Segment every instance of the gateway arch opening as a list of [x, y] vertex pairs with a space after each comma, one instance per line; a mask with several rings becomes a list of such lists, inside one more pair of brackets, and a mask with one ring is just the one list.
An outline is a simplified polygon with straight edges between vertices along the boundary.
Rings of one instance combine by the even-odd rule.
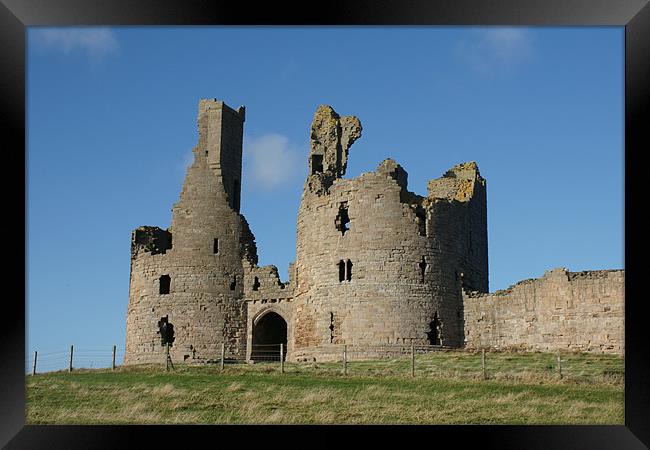
[[251, 359], [255, 361], [278, 361], [280, 358], [280, 344], [283, 344], [283, 353], [282, 358], [286, 358], [287, 346], [287, 323], [280, 315], [274, 312], [268, 312], [253, 325], [253, 333]]

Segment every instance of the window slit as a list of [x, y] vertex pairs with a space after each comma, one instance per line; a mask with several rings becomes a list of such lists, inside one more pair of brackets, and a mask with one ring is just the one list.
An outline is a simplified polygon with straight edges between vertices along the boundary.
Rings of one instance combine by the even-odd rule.
[[159, 294], [164, 295], [164, 294], [168, 294], [170, 293], [170, 289], [171, 279], [169, 275], [162, 275], [159, 279]]
[[418, 265], [420, 269], [421, 277], [421, 282], [424, 282], [425, 280], [425, 275], [426, 269], [428, 264], [427, 264], [424, 256], [423, 255], [422, 260]]

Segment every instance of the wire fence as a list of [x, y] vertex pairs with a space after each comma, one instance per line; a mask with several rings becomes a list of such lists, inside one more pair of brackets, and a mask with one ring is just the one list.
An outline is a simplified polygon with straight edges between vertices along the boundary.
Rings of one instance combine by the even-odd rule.
[[[227, 354], [223, 345], [219, 356], [209, 359], [185, 359], [181, 362], [169, 359], [164, 349], [156, 358], [155, 364], [159, 364], [162, 370], [177, 370], [192, 366], [216, 367], [219, 371], [242, 370], [296, 374], [363, 376], [402, 376], [440, 378], [507, 379], [549, 379], [624, 382], [624, 357], [615, 355], [590, 353], [541, 352], [448, 349], [439, 346], [407, 345], [356, 346], [348, 345], [333, 345], [313, 351], [294, 352], [287, 361], [287, 344], [253, 345], [246, 355], [233, 356]], [[81, 369], [118, 369], [123, 363], [125, 348], [113, 346], [78, 347], [72, 346], [66, 350], [39, 353], [35, 352], [25, 358], [26, 372], [30, 374]]]
[[26, 373], [32, 374], [61, 371], [65, 370], [69, 371], [80, 368], [95, 369], [108, 368], [113, 369], [120, 365], [124, 358], [126, 348], [108, 345], [102, 346], [90, 346], [78, 347], [73, 345], [66, 350], [41, 352], [36, 351], [26, 356], [25, 361]]

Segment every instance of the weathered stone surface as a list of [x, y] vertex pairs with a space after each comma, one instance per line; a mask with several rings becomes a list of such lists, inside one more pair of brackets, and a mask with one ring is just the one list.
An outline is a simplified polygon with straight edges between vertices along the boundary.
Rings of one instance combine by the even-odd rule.
[[[540, 350], [566, 349], [623, 353], [623, 271], [570, 272], [555, 269], [537, 280], [526, 280], [505, 291], [488, 294], [488, 265], [486, 183], [474, 161], [455, 165], [440, 178], [429, 181], [427, 197], [408, 191], [408, 174], [395, 160], [385, 159], [376, 170], [352, 179], [344, 179], [350, 145], [361, 136], [361, 122], [354, 116], [341, 117], [329, 106], [318, 107], [311, 126], [310, 171], [306, 179], [297, 218], [296, 261], [289, 266], [290, 281], [281, 282], [276, 266], [259, 267], [255, 239], [245, 218], [239, 213], [244, 107], [235, 110], [214, 99], [200, 101], [198, 119], [199, 140], [178, 201], [173, 207], [171, 226], [166, 230], [155, 227], [140, 227], [133, 232], [125, 364], [165, 361], [158, 324], [164, 317], [174, 329], [174, 342], [170, 352], [173, 361], [218, 361], [223, 343], [229, 358], [251, 358], [256, 329], [273, 312], [286, 321], [287, 358], [294, 360], [340, 360], [342, 343], [368, 350], [349, 354], [350, 359], [379, 356], [378, 345], [434, 343], [452, 347], [516, 347]], [[171, 278], [168, 294], [162, 276]]]
[[592, 351], [620, 354], [624, 353], [624, 270], [569, 272], [563, 267], [546, 272], [541, 278], [525, 280], [507, 289], [490, 294], [464, 292], [465, 342], [467, 347], [476, 348], [482, 347], [501, 348], [515, 347], [545, 351], [553, 350]]
[[321, 194], [326, 192], [334, 180], [341, 177], [345, 174], [350, 146], [361, 136], [362, 128], [359, 119], [353, 116], [340, 117], [329, 105], [320, 105], [315, 113], [311, 126], [310, 141], [310, 152], [309, 159], [310, 175], [305, 183], [309, 191]]

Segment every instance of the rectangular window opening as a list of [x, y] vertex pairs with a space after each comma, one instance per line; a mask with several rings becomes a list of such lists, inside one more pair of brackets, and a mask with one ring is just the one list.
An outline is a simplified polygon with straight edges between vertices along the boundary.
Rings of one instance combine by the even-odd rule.
[[314, 154], [311, 159], [311, 174], [314, 175], [312, 174], [323, 172], [323, 156]]
[[416, 209], [416, 214], [418, 226], [418, 234], [421, 236], [426, 236], [426, 213], [424, 208], [420, 206], [419, 205]]
[[339, 272], [339, 282], [343, 282], [345, 279], [345, 262], [342, 260], [340, 260], [338, 264]]
[[170, 293], [170, 289], [171, 279], [169, 275], [162, 275], [159, 279], [159, 294], [163, 295], [168, 294]]

